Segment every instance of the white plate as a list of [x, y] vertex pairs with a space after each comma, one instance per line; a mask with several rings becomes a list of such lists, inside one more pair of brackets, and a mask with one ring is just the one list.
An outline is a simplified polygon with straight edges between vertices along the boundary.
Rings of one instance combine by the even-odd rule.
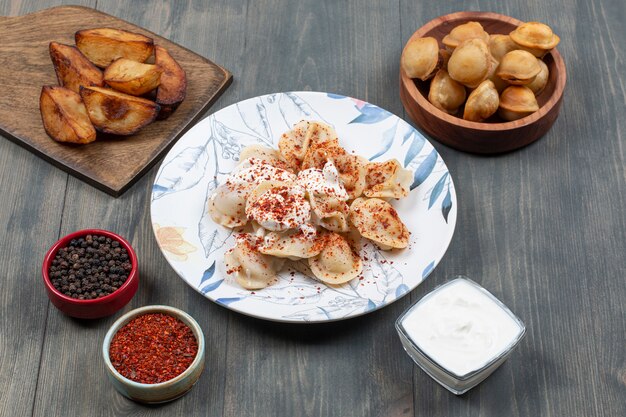
[[[238, 312], [259, 318], [285, 322], [320, 322], [344, 319], [361, 315], [388, 305], [413, 289], [429, 275], [443, 256], [452, 238], [456, 221], [456, 196], [452, 179], [444, 162], [429, 142], [411, 126], [396, 116], [376, 106], [353, 98], [320, 92], [288, 92], [255, 97], [224, 108], [200, 122], [181, 138], [165, 157], [154, 183], [151, 200], [151, 212], [153, 227], [160, 248], [173, 269], [192, 287], [209, 299]], [[224, 272], [223, 253], [233, 245], [234, 237], [230, 230], [214, 223], [207, 213], [207, 198], [235, 167], [241, 148], [249, 144], [260, 143], [276, 148], [279, 136], [302, 119], [319, 120], [335, 127], [342, 146], [374, 161], [396, 158], [406, 167], [414, 171], [415, 180], [409, 197], [392, 203], [412, 234], [409, 248], [400, 251], [384, 252], [366, 244], [363, 277], [337, 287], [328, 286], [307, 276], [306, 262], [299, 262], [281, 272], [279, 282], [262, 290], [246, 291]]]

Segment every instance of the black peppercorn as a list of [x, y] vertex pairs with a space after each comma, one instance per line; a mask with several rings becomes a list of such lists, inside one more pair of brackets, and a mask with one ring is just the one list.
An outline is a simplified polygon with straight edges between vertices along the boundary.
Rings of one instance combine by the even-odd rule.
[[128, 274], [132, 268], [126, 249], [121, 246], [119, 242], [104, 236], [88, 235], [83, 238], [72, 239], [68, 247], [59, 249], [49, 269], [49, 274], [51, 282], [56, 289], [68, 296], [77, 299], [86, 300], [99, 298], [110, 294], [117, 290], [128, 279]]

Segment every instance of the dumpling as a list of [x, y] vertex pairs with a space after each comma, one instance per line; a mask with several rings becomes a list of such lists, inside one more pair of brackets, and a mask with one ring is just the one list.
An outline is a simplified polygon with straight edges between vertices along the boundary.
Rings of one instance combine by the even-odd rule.
[[318, 255], [308, 259], [309, 266], [316, 278], [325, 283], [330, 284], [342, 284], [355, 278], [363, 271], [363, 264], [361, 259], [352, 249], [346, 240], [340, 235], [336, 233], [328, 233], [325, 238], [324, 247]]
[[252, 290], [264, 288], [278, 280], [277, 274], [284, 264], [284, 259], [274, 257], [262, 254], [258, 251], [258, 247], [262, 239], [250, 234], [241, 234], [236, 237], [236, 245], [224, 254], [224, 259], [226, 267], [226, 273], [234, 276], [238, 284], [247, 289]]
[[237, 191], [231, 189], [233, 188], [226, 184], [223, 184], [218, 187], [209, 198], [208, 205], [208, 211], [213, 221], [225, 227], [232, 228], [242, 226], [247, 223], [247, 218], [245, 212], [246, 197], [247, 193], [245, 190]]
[[248, 220], [245, 213], [246, 201], [250, 192], [260, 183], [264, 181], [293, 181], [297, 178], [293, 173], [270, 165], [258, 158], [248, 158], [237, 166], [233, 172], [223, 184], [219, 185], [209, 198], [208, 205], [208, 211], [214, 221], [223, 226], [231, 228], [245, 225]]
[[326, 163], [331, 161], [337, 170], [342, 183], [350, 199], [356, 198], [362, 195], [365, 184], [367, 159], [360, 156], [347, 153], [343, 148], [337, 145], [327, 143], [322, 145], [311, 148], [304, 158], [301, 168], [303, 170], [312, 168], [323, 169]]
[[290, 171], [291, 167], [282, 158], [282, 157], [278, 150], [261, 145], [255, 144], [247, 146], [241, 150], [239, 158], [241, 162], [251, 158], [255, 158], [275, 167]]
[[282, 158], [289, 163], [294, 170], [299, 170], [302, 162], [309, 148], [325, 143], [330, 142], [338, 146], [338, 139], [335, 130], [331, 127], [322, 123], [303, 120], [295, 125], [293, 129], [283, 134], [279, 140], [278, 147]]
[[347, 154], [332, 160], [336, 166], [344, 186], [350, 198], [353, 199], [361, 196], [366, 184], [366, 166], [369, 160], [357, 155]]
[[318, 255], [321, 251], [324, 243], [324, 238], [316, 232], [314, 227], [306, 225], [305, 227], [295, 230], [290, 230], [284, 233], [270, 232], [264, 236], [263, 242], [259, 247], [259, 251], [264, 254], [282, 258], [287, 258], [293, 260], [308, 258]]
[[312, 169], [310, 168], [322, 169], [327, 162], [333, 160], [339, 156], [345, 155], [346, 151], [336, 142], [325, 142], [309, 148], [305, 154], [301, 164], [301, 170]]
[[364, 239], [356, 228], [350, 227], [348, 231], [341, 234], [348, 243], [352, 249], [356, 253], [360, 253], [363, 248], [363, 243]]
[[296, 229], [301, 225], [309, 221], [311, 208], [309, 203], [306, 199], [306, 193], [304, 188], [294, 182], [274, 181], [266, 181], [260, 183], [249, 195], [246, 203], [245, 212], [248, 219], [256, 221], [259, 225], [268, 230], [275, 231], [283, 231], [289, 229]]
[[408, 196], [413, 179], [413, 174], [410, 170], [404, 169], [396, 158], [385, 162], [372, 162], [367, 165], [366, 185], [363, 194], [368, 197], [391, 198], [400, 198]]
[[349, 198], [348, 194], [340, 181], [339, 175], [331, 160], [325, 164], [323, 169], [311, 168], [298, 172], [297, 183], [303, 187], [306, 191], [314, 216], [315, 223], [329, 230], [337, 232], [345, 232], [349, 230], [348, 216], [349, 210], [348, 206], [346, 202]]
[[331, 197], [314, 199], [311, 204], [314, 216], [314, 221], [320, 226], [330, 231], [339, 232], [346, 232], [350, 230], [349, 223], [349, 207], [347, 203]]
[[293, 173], [283, 168], [273, 165], [262, 158], [254, 157], [250, 157], [240, 162], [231, 173], [227, 180], [227, 182], [235, 183], [241, 185], [246, 185], [252, 183], [257, 185], [262, 181], [268, 181], [272, 180], [283, 181], [288, 181], [293, 180], [297, 177]]
[[404, 248], [408, 246], [410, 233], [399, 217], [395, 209], [386, 201], [376, 198], [367, 199], [365, 198], [358, 198], [351, 203], [350, 210], [350, 219], [352, 223], [364, 237], [371, 240], [384, 251], [393, 248]]

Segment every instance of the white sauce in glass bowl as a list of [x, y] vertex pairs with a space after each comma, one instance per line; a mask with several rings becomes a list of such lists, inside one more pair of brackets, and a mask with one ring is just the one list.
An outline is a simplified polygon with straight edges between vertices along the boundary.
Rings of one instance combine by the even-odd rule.
[[419, 302], [411, 312], [403, 319], [402, 324], [407, 334], [420, 349], [441, 366], [457, 376], [463, 376], [482, 368], [507, 349], [519, 335], [522, 329], [516, 320], [499, 304], [491, 297], [467, 281], [460, 279], [444, 286]]

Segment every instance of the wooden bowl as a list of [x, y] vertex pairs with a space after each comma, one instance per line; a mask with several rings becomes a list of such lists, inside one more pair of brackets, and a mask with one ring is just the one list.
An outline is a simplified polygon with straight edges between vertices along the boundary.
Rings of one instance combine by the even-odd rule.
[[[549, 80], [544, 90], [537, 98], [539, 110], [521, 119], [513, 121], [505, 121], [494, 115], [485, 122], [472, 122], [444, 112], [432, 105], [428, 100], [430, 81], [413, 80], [400, 69], [400, 96], [407, 113], [418, 126], [440, 142], [449, 146], [463, 151], [487, 154], [507, 152], [527, 145], [543, 136], [552, 126], [558, 116], [566, 82], [566, 68], [563, 60], [556, 47], [543, 58], [549, 69]], [[414, 33], [409, 41], [421, 37], [431, 36], [438, 40], [442, 49], [441, 39], [455, 27], [469, 21], [478, 21], [489, 34], [508, 34], [523, 22], [507, 16], [488, 12], [458, 12], [439, 17], [429, 22]]]

